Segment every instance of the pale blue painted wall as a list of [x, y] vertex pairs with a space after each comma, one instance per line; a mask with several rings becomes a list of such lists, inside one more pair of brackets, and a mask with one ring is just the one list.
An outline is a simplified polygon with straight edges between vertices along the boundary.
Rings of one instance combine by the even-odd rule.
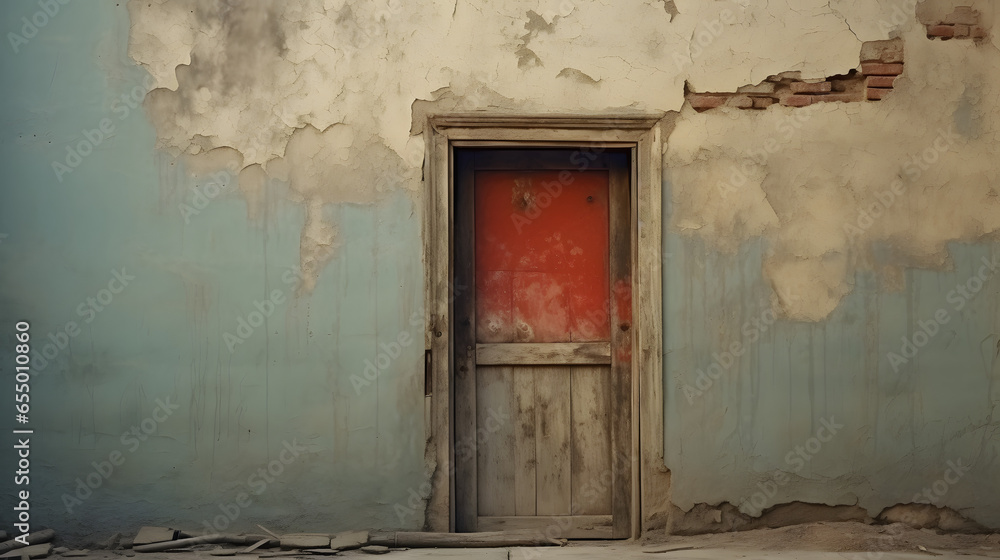
[[[955, 267], [948, 271], [905, 270], [905, 289], [889, 290], [871, 271], [858, 272], [851, 292], [825, 321], [814, 323], [777, 320], [767, 328], [751, 322], [769, 319], [771, 288], [761, 275], [764, 241], [747, 242], [735, 255], [719, 254], [698, 241], [664, 229], [665, 462], [672, 472], [672, 502], [685, 509], [697, 503], [742, 505], [759, 493], [751, 513], [786, 501], [860, 505], [876, 516], [884, 507], [916, 501], [950, 507], [990, 527], [1000, 526], [1000, 364], [1000, 269], [990, 275], [979, 293], [959, 312], [947, 293], [979, 273], [983, 258], [1000, 260], [1000, 245], [950, 245]], [[900, 351], [903, 336], [911, 337], [940, 309], [949, 320], [908, 363], [894, 369], [887, 354]], [[701, 395], [684, 392], [685, 384], [697, 389], [698, 370], [705, 370], [735, 342], [747, 349]], [[815, 436], [825, 418], [844, 426], [828, 442], [788, 457]], [[971, 468], [960, 477], [948, 472], [949, 462]], [[914, 498], [930, 487], [930, 497]]]
[[[255, 523], [304, 531], [370, 527], [419, 529], [424, 513], [400, 517], [395, 507], [424, 481], [422, 330], [409, 325], [409, 315], [422, 309], [421, 211], [407, 194], [389, 194], [373, 206], [328, 206], [326, 212], [337, 227], [340, 246], [311, 294], [296, 297], [281, 275], [298, 264], [303, 208], [275, 195], [259, 225], [248, 220], [245, 199], [230, 190], [185, 224], [177, 204], [190, 199], [194, 182], [154, 146], [155, 134], [141, 107], [122, 119], [114, 100], [142, 83], [146, 74], [127, 58], [128, 15], [123, 2], [71, 2], [16, 54], [7, 42], [0, 46], [2, 89], [0, 152], [4, 178], [0, 207], [0, 257], [0, 356], [5, 370], [13, 361], [13, 330], [16, 320], [29, 320], [36, 345], [73, 319], [82, 327], [66, 349], [33, 378], [31, 424], [34, 429], [30, 486], [34, 526], [52, 525], [68, 536], [90, 530], [128, 532], [143, 524], [169, 524], [196, 531], [244, 492], [263, 489], [250, 475], [279, 457], [284, 442], [298, 441], [306, 450], [244, 507], [232, 527], [256, 531]], [[417, 340], [370, 386], [357, 393], [349, 378], [377, 356], [377, 344], [410, 329]], [[222, 337], [275, 288], [289, 299], [232, 354]], [[50, 164], [107, 117], [115, 131], [59, 183]], [[117, 449], [125, 460], [91, 497], [68, 513], [61, 499]], [[153, 414], [158, 398], [180, 405], [133, 454], [120, 435]], [[87, 324], [76, 308], [101, 290], [120, 268], [136, 278]], [[39, 8], [33, 1], [0, 3], [4, 32]], [[0, 399], [13, 414], [13, 381], [3, 384]], [[14, 503], [10, 475], [3, 475], [3, 504]], [[0, 470], [13, 473], [13, 454], [3, 453]], [[9, 507], [0, 516], [11, 533]], [[13, 444], [6, 428], [2, 448]]]
[[[311, 294], [287, 301], [231, 355], [222, 338], [273, 288], [293, 297], [281, 276], [298, 262], [302, 209], [275, 194], [259, 224], [248, 220], [245, 199], [230, 191], [185, 224], [177, 205], [191, 196], [192, 180], [154, 146], [155, 134], [141, 110], [121, 120], [111, 105], [145, 78], [125, 54], [129, 21], [123, 5], [71, 3], [16, 55], [7, 43], [0, 46], [3, 98], [0, 158], [5, 172], [0, 211], [0, 298], [1, 360], [10, 365], [13, 323], [28, 318], [36, 341], [78, 317], [76, 307], [100, 290], [122, 266], [136, 278], [34, 379], [32, 481], [34, 521], [77, 535], [95, 526], [127, 532], [142, 524], [177, 524], [196, 529], [234, 503], [253, 473], [281, 455], [282, 442], [296, 440], [307, 449], [240, 513], [234, 527], [251, 531], [259, 521], [277, 529], [332, 530], [351, 527], [420, 528], [423, 513], [399, 518], [397, 508], [425, 481], [421, 349], [414, 343], [372, 385], [357, 394], [349, 379], [403, 330], [420, 339], [408, 319], [422, 301], [421, 208], [406, 194], [390, 194], [373, 206], [328, 206], [341, 245]], [[870, 273], [859, 273], [854, 288], [828, 320], [817, 324], [778, 322], [704, 395], [689, 404], [680, 389], [723, 348], [744, 338], [740, 325], [767, 309], [771, 289], [760, 276], [763, 242], [748, 243], [735, 255], [724, 255], [665, 229], [664, 279], [666, 464], [674, 472], [672, 498], [680, 506], [747, 499], [778, 469], [792, 470], [784, 455], [809, 439], [825, 417], [845, 425], [767, 505], [790, 500], [881, 506], [906, 501], [941, 477], [948, 461], [962, 460], [973, 468], [938, 500], [987, 524], [1000, 525], [997, 431], [999, 281], [995, 280], [908, 366], [895, 374], [885, 356], [918, 321], [943, 306], [946, 288], [969, 277], [980, 257], [1000, 252], [997, 246], [952, 246], [955, 268], [946, 272], [908, 271], [903, 292], [888, 292]], [[60, 183], [50, 164], [107, 117], [116, 131]], [[86, 502], [67, 513], [60, 498], [117, 449], [126, 459]], [[134, 454], [120, 440], [122, 433], [152, 415], [158, 399], [169, 398], [180, 406]], [[4, 30], [38, 8], [28, 1], [0, 3]], [[12, 403], [12, 386], [4, 383], [0, 402]], [[3, 503], [10, 503], [13, 488], [5, 475]], [[0, 468], [11, 473], [14, 458], [4, 453]], [[9, 510], [0, 515], [9, 529]]]

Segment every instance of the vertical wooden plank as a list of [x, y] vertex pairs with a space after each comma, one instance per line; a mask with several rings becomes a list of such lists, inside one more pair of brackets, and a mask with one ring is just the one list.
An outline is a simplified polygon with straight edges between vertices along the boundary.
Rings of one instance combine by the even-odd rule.
[[[661, 131], [660, 125], [655, 125], [642, 135], [635, 151], [637, 180], [635, 217], [637, 221], [636, 242], [637, 265], [635, 269], [638, 305], [634, 328], [636, 334], [637, 360], [638, 385], [636, 410], [640, 432], [641, 452], [641, 479], [638, 485], [643, 493], [641, 499], [637, 497], [634, 507], [633, 535], [638, 536], [642, 532], [662, 531], [670, 506], [667, 494], [660, 489], [670, 487], [670, 474], [665, 468], [664, 453], [663, 337], [662, 306], [663, 283], [662, 276], [664, 261], [662, 238], [662, 138], [667, 137], [669, 129]], [[641, 515], [637, 512], [640, 503], [642, 508]], [[666, 126], [673, 127], [672, 118]]]
[[571, 370], [572, 414], [572, 465], [571, 486], [573, 515], [612, 515], [612, 477], [610, 420], [611, 372], [608, 366], [573, 366]]
[[[455, 149], [454, 176], [454, 248], [453, 261], [455, 286], [451, 292], [459, 294], [453, 303], [454, 321], [454, 363], [455, 457], [455, 524], [457, 532], [473, 532], [477, 530], [478, 507], [477, 500], [476, 381], [474, 327], [475, 321], [474, 278], [474, 248], [472, 243], [474, 236], [474, 160], [471, 153]], [[456, 292], [455, 288], [463, 289]]]
[[631, 275], [632, 247], [632, 236], [630, 168], [626, 154], [619, 154], [614, 160], [609, 174], [610, 182], [610, 230], [611, 306], [612, 357], [611, 376], [612, 384], [611, 417], [612, 466], [613, 474], [612, 494], [613, 538], [627, 538], [632, 534], [633, 468], [632, 437], [632, 279]]
[[478, 516], [506, 516], [515, 514], [515, 498], [511, 490], [515, 484], [515, 455], [514, 426], [511, 420], [516, 406], [514, 391], [513, 372], [511, 366], [479, 366], [477, 370], [477, 399], [476, 412], [478, 511]]
[[536, 405], [535, 409], [536, 427], [536, 458], [537, 462], [536, 481], [537, 494], [536, 515], [571, 515], [571, 479], [572, 459], [570, 451], [571, 443], [571, 385], [570, 366], [539, 366], [532, 368], [535, 375]]
[[512, 419], [514, 426], [514, 485], [515, 515], [523, 515], [532, 516], [536, 514], [536, 436], [535, 393], [535, 372], [533, 367], [513, 367], [514, 393], [516, 408]]
[[[431, 397], [433, 423], [428, 427], [432, 443], [427, 450], [438, 464], [450, 467], [436, 469], [432, 481], [433, 491], [427, 506], [427, 523], [431, 531], [455, 531], [454, 448], [454, 424], [452, 398], [454, 387], [451, 368], [453, 342], [450, 323], [452, 318], [449, 287], [452, 282], [453, 266], [451, 261], [452, 201], [450, 149], [447, 138], [435, 132], [429, 121], [424, 134], [429, 134], [430, 148], [425, 161], [430, 177], [426, 220], [425, 255], [427, 262], [425, 329], [425, 349], [432, 349], [433, 386], [435, 390]], [[441, 332], [443, 336], [436, 336], [435, 332]]]

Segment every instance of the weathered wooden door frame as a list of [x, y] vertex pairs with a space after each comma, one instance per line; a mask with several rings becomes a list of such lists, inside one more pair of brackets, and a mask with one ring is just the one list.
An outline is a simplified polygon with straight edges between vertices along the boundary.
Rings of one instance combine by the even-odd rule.
[[433, 467], [427, 504], [425, 527], [435, 531], [455, 531], [453, 344], [452, 316], [455, 297], [453, 237], [454, 147], [520, 147], [627, 148], [630, 152], [631, 180], [631, 238], [633, 359], [632, 364], [632, 455], [631, 536], [637, 537], [661, 511], [657, 504], [665, 499], [668, 489], [664, 474], [663, 445], [661, 216], [662, 212], [660, 115], [496, 115], [484, 114], [429, 115], [425, 133], [425, 180], [427, 186], [424, 211], [425, 313], [426, 321], [425, 347], [427, 354], [425, 379], [427, 448], [426, 460]]

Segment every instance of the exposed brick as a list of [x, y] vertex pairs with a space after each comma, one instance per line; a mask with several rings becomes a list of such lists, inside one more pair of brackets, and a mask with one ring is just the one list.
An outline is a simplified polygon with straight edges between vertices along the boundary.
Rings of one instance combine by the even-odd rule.
[[852, 79], [848, 79], [846, 80], [831, 80], [832, 88], [832, 92], [843, 92], [847, 91], [850, 85], [857, 81]]
[[880, 88], [869, 87], [867, 90], [867, 100], [880, 100], [884, 98], [887, 94], [894, 90], [890, 88]]
[[986, 30], [984, 27], [976, 25], [970, 28], [970, 34], [972, 38], [979, 39], [984, 39], [987, 35]]
[[829, 82], [823, 81], [825, 82], [808, 83], [810, 82], [794, 82], [790, 84], [790, 88], [793, 93], [826, 93], [830, 92], [832, 88], [832, 84]]
[[688, 96], [688, 100], [692, 107], [699, 112], [705, 110], [721, 106], [725, 103], [727, 96], [711, 95], [693, 94]]
[[962, 38], [969, 37], [970, 33], [970, 26], [966, 25], [958, 24], [954, 26], [954, 38]]
[[743, 95], [738, 96], [734, 96], [730, 101], [729, 105], [734, 106], [741, 109], [748, 109], [753, 107], [753, 101], [751, 97]]
[[862, 63], [862, 74], [866, 76], [874, 75], [879, 76], [893, 76], [900, 75], [903, 70], [903, 64], [897, 63]]
[[955, 10], [950, 14], [946, 16], [942, 19], [941, 23], [948, 24], [975, 25], [980, 22], [980, 14], [970, 6], [956, 6]]
[[888, 88], [892, 88], [895, 80], [897, 76], [867, 76], [865, 83], [867, 87]]
[[931, 38], [938, 37], [936, 38], [947, 39], [955, 36], [955, 27], [952, 25], [927, 25], [927, 37]]
[[801, 107], [811, 105], [817, 96], [793, 94], [783, 99], [780, 104], [795, 107]]
[[774, 103], [776, 99], [769, 97], [753, 97], [753, 109], [765, 109]]
[[890, 40], [870, 41], [862, 43], [861, 52], [861, 62], [901, 63], [903, 60], [904, 49], [902, 40], [898, 39]]
[[775, 88], [775, 83], [766, 81], [756, 85], [748, 85], [742, 86], [737, 89], [737, 93], [760, 94], [770, 94], [774, 92]]
[[830, 94], [813, 96], [814, 102], [858, 102], [863, 100], [863, 96], [859, 93], [832, 93]]

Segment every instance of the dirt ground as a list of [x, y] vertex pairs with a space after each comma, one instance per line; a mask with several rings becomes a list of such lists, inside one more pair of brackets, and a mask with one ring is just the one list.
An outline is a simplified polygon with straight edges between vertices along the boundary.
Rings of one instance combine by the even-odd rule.
[[648, 549], [660, 544], [662, 548], [694, 546], [700, 549], [717, 548], [733, 550], [772, 551], [814, 551], [874, 553], [866, 556], [877, 556], [878, 552], [896, 551], [947, 555], [953, 557], [971, 555], [1000, 558], [1000, 533], [976, 534], [943, 533], [930, 529], [916, 529], [901, 523], [885, 525], [873, 525], [857, 522], [818, 522], [771, 529], [760, 529], [748, 531], [688, 536], [674, 536], [648, 535], [639, 542]]
[[[931, 529], [915, 529], [902, 524], [872, 525], [856, 522], [819, 522], [779, 528], [691, 536], [649, 535], [637, 541], [573, 541], [562, 547], [471, 549], [391, 549], [385, 556], [399, 560], [443, 558], [458, 560], [595, 560], [599, 559], [624, 560], [754, 560], [758, 559], [805, 560], [903, 560], [937, 557], [944, 559], [982, 560], [1000, 557], [1000, 533], [978, 534], [943, 534]], [[49, 558], [69, 557], [117, 560], [127, 557], [146, 560], [208, 560], [231, 555], [243, 547], [220, 545], [203, 545], [177, 552], [137, 553], [131, 550], [89, 550], [83, 555], [75, 551], [64, 555], [54, 554]], [[323, 556], [302, 552], [262, 549], [236, 558], [249, 559], [273, 557], [286, 558], [319, 558]], [[358, 550], [340, 552], [337, 556], [353, 558], [369, 558], [373, 556]]]

